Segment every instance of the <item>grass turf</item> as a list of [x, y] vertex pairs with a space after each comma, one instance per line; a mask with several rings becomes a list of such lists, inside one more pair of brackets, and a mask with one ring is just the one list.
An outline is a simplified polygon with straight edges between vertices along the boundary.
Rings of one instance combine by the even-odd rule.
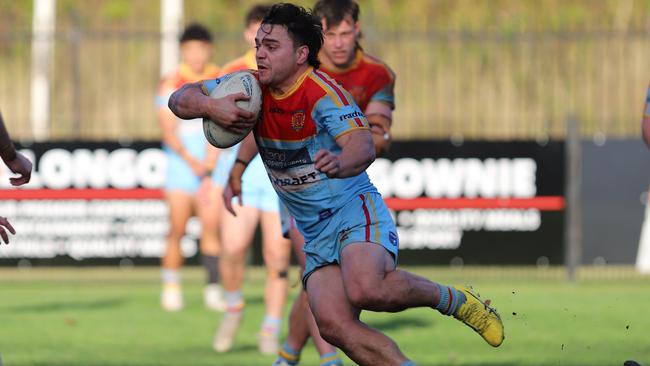
[[[184, 288], [186, 309], [178, 313], [164, 313], [159, 306], [159, 281], [157, 268], [141, 268], [126, 270], [107, 268], [57, 268], [28, 270], [0, 269], [0, 357], [5, 366], [194, 365], [270, 365], [275, 357], [258, 355], [255, 336], [264, 314], [263, 291], [264, 272], [260, 269], [249, 270], [244, 290], [247, 305], [245, 318], [233, 352], [217, 354], [211, 350], [212, 336], [220, 315], [205, 309], [202, 303], [203, 272], [197, 267], [184, 269]], [[528, 269], [480, 268], [456, 269], [430, 267], [409, 269], [417, 273], [444, 283], [471, 283], [485, 298], [490, 297], [502, 316], [506, 329], [506, 342], [498, 349], [491, 348], [469, 329], [458, 322], [427, 309], [416, 309], [396, 314], [364, 313], [363, 320], [391, 336], [406, 354], [420, 365], [622, 365], [625, 360], [632, 359], [650, 366], [650, 278], [637, 276], [627, 269], [608, 275], [597, 275], [602, 272], [581, 272], [581, 280], [573, 285], [563, 280], [561, 269]], [[318, 365], [317, 355], [309, 343], [302, 356], [302, 365]], [[295, 296], [298, 288], [293, 288], [290, 299]], [[355, 364], [346, 359], [345, 365]]]

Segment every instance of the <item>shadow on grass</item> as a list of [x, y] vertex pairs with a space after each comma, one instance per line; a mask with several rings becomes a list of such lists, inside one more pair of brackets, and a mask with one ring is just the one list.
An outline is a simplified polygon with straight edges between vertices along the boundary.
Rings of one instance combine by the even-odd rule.
[[370, 320], [365, 321], [368, 325], [378, 329], [386, 331], [390, 330], [394, 330], [404, 328], [417, 328], [430, 327], [434, 325], [434, 321], [427, 319], [415, 318], [393, 317], [392, 319]]
[[84, 302], [78, 300], [66, 302], [48, 303], [10, 307], [5, 310], [16, 313], [41, 312], [53, 312], [63, 310], [90, 310], [112, 308], [123, 306], [126, 302], [124, 298], [113, 298], [111, 299], [107, 299], [88, 302]]

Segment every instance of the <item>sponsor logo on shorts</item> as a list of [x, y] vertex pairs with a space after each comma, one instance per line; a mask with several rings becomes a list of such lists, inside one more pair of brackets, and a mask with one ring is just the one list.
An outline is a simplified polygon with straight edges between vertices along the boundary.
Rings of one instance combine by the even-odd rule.
[[340, 121], [345, 121], [344, 120], [356, 118], [360, 117], [364, 117], [364, 114], [357, 110], [351, 113], [345, 114], [344, 114], [339, 117], [340, 119]]
[[389, 231], [389, 239], [390, 243], [394, 246], [398, 246], [398, 241], [399, 243], [398, 237], [396, 233], [392, 231]]
[[332, 211], [329, 207], [328, 209], [323, 210], [319, 212], [319, 219], [322, 220], [326, 219], [332, 216]]

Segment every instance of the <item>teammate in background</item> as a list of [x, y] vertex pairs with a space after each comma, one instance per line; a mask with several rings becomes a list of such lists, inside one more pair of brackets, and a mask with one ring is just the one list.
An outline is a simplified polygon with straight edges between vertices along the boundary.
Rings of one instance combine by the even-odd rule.
[[[227, 306], [227, 310], [214, 336], [213, 347], [217, 352], [224, 352], [231, 349], [243, 316], [244, 302], [241, 293], [245, 269], [246, 253], [252, 242], [258, 222], [261, 223], [263, 256], [267, 269], [265, 292], [266, 313], [258, 337], [260, 352], [264, 354], [275, 354], [279, 349], [278, 337], [288, 289], [288, 271], [291, 247], [289, 242], [282, 237], [279, 214], [279, 200], [270, 182], [262, 161], [259, 156], [250, 162], [249, 168], [243, 178], [243, 187], [242, 200], [235, 206], [236, 216], [226, 213], [222, 215], [222, 247], [220, 268]], [[235, 71], [258, 68], [255, 61], [255, 36], [262, 20], [271, 7], [264, 5], [255, 5], [246, 14], [244, 35], [246, 42], [251, 48], [245, 55], [225, 65], [221, 74], [231, 73]], [[230, 170], [234, 163], [239, 145], [221, 152], [218, 164], [218, 179], [216, 183], [222, 187], [226, 186]]]
[[[352, 0], [319, 0], [314, 7], [314, 13], [321, 21], [324, 34], [324, 42], [319, 54], [321, 65], [320, 70], [332, 77], [352, 95], [360, 109], [364, 111], [370, 125], [377, 156], [386, 151], [390, 145], [390, 127], [392, 123], [392, 111], [394, 107], [394, 90], [395, 76], [391, 69], [382, 62], [364, 52], [359, 43], [361, 32], [358, 20], [360, 11], [358, 4]], [[322, 365], [341, 365], [342, 361], [335, 355], [336, 349], [322, 340], [308, 305], [306, 292], [302, 291], [295, 300], [290, 313], [287, 339], [273, 366], [294, 365], [298, 363], [301, 351], [310, 335], [321, 355]], [[294, 219], [288, 215], [288, 210], [282, 210], [282, 221], [284, 233], [290, 238], [302, 268], [305, 266], [303, 249], [304, 239], [296, 227]]]
[[162, 133], [163, 146], [168, 162], [164, 191], [169, 211], [169, 231], [166, 238], [166, 250], [161, 262], [162, 266], [161, 274], [163, 286], [161, 297], [161, 306], [168, 311], [180, 311], [184, 304], [181, 288], [181, 280], [180, 269], [184, 260], [181, 250], [181, 241], [185, 233], [187, 222], [193, 214], [197, 215], [201, 223], [200, 251], [202, 263], [207, 272], [207, 283], [204, 289], [204, 302], [209, 309], [224, 311], [225, 307], [222, 291], [219, 282], [218, 257], [220, 248], [218, 228], [219, 216], [222, 211], [221, 189], [213, 184], [212, 180], [216, 175], [214, 170], [218, 155], [218, 150], [207, 143], [203, 135], [201, 119], [183, 120], [177, 118], [167, 107], [169, 95], [184, 84], [218, 76], [220, 69], [209, 62], [212, 52], [212, 36], [206, 28], [198, 24], [191, 24], [185, 29], [180, 38], [180, 47], [182, 62], [178, 68], [163, 79], [159, 88], [158, 101], [158, 118]]
[[[498, 314], [468, 290], [445, 286], [396, 268], [398, 241], [395, 227], [387, 208], [364, 171], [375, 159], [375, 149], [367, 120], [348, 92], [319, 70], [318, 52], [323, 42], [321, 22], [302, 8], [286, 3], [272, 6], [256, 35], [258, 78], [263, 87], [263, 120], [241, 146], [226, 189], [224, 193], [225, 203], [230, 210], [231, 197], [241, 195], [241, 178], [248, 162], [259, 150], [276, 191], [295, 219], [299, 229], [305, 238], [306, 267], [303, 278], [310, 305], [323, 338], [344, 351], [352, 360], [362, 365], [413, 365], [387, 336], [361, 322], [359, 318], [361, 310], [397, 312], [414, 307], [431, 307], [447, 315], [452, 315], [472, 327], [491, 345], [498, 346], [503, 342], [503, 328]], [[233, 98], [212, 99], [207, 96], [217, 85], [215, 79], [187, 85], [172, 95], [169, 104], [174, 113], [183, 118], [208, 117], [227, 128], [250, 125], [252, 117], [242, 113], [224, 113], [233, 110]]]
[[643, 138], [647, 146], [650, 147], [650, 84], [648, 87], [644, 112], [644, 116], [642, 122], [642, 132]]
[[[1, 113], [0, 114], [0, 157], [4, 163], [9, 169], [12, 172], [20, 176], [9, 178], [11, 185], [18, 186], [28, 183], [31, 177], [32, 164], [26, 157], [16, 150], [14, 145], [6, 128]], [[0, 217], [0, 236], [6, 245], [9, 243], [9, 238], [6, 231], [14, 235], [17, 233], [6, 217]]]

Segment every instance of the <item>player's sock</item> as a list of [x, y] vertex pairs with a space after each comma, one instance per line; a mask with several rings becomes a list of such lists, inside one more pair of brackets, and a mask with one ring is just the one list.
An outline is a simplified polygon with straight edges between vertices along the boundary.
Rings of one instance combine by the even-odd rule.
[[410, 361], [407, 361], [401, 364], [400, 366], [417, 366], [414, 362], [409, 360]]
[[208, 255], [202, 255], [201, 258], [202, 264], [206, 271], [208, 276], [207, 281], [208, 284], [215, 284], [219, 283], [219, 265], [218, 256]]
[[276, 336], [278, 335], [280, 329], [281, 319], [279, 318], [274, 317], [267, 314], [265, 317], [261, 327], [261, 333]]
[[244, 306], [244, 302], [240, 291], [231, 291], [233, 292], [225, 291], [224, 296], [226, 303], [228, 312], [235, 313], [243, 311]]
[[320, 356], [320, 366], [342, 366], [343, 364], [342, 360], [336, 352], [331, 352], [333, 353], [328, 353]]
[[164, 285], [165, 284], [173, 284], [180, 285], [181, 279], [180, 271], [175, 269], [162, 269], [161, 272], [161, 279]]
[[453, 315], [457, 312], [460, 307], [466, 300], [465, 295], [452, 286], [445, 286], [437, 283], [440, 293], [440, 302], [436, 305], [436, 309], [445, 315]]
[[278, 359], [276, 360], [276, 364], [281, 364], [283, 362], [289, 365], [293, 366], [297, 365], [300, 359], [300, 352], [295, 350], [289, 346], [286, 341], [283, 346], [278, 353]]
[[179, 270], [171, 269], [162, 269], [161, 272], [162, 287], [161, 298], [161, 305], [164, 310], [169, 311], [180, 311], [184, 306], [181, 285], [181, 278]]

